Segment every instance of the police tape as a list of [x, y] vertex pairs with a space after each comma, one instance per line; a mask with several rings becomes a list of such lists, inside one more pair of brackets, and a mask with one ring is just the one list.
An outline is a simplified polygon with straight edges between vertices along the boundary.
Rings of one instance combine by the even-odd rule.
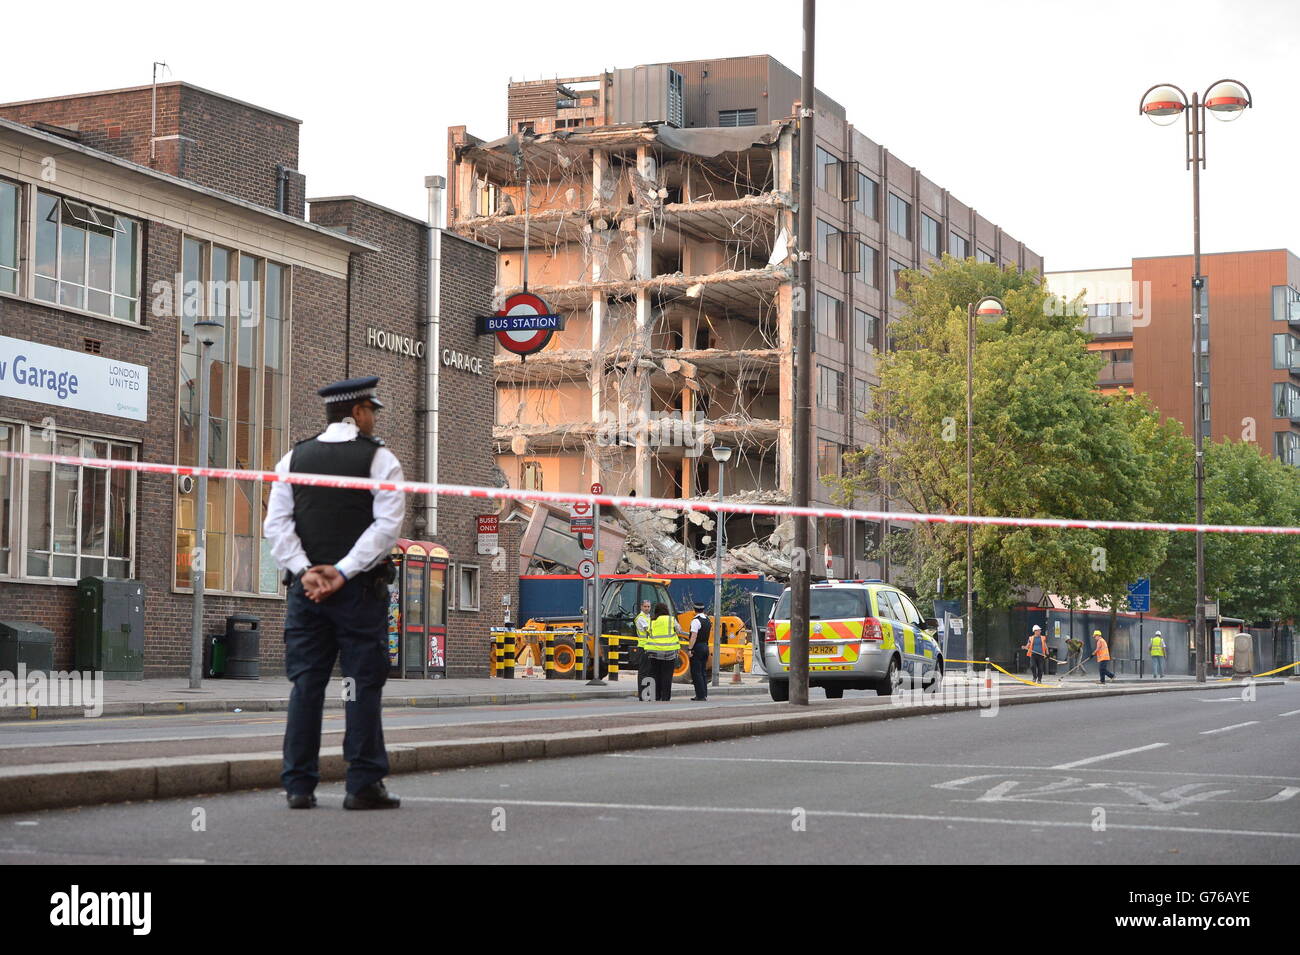
[[1021, 678], [1016, 675], [1009, 672], [999, 665], [990, 661], [979, 661], [957, 660], [946, 660], [947, 663], [978, 664], [983, 663], [986, 667], [990, 667], [995, 669], [1017, 681], [1026, 685], [1044, 688], [1050, 688], [1049, 685], [1035, 682]]
[[[1300, 676], [1300, 662], [1294, 662], [1263, 673], [1246, 675], [1252, 678], [1257, 678], [1269, 676], [1287, 670], [1295, 668]], [[1227, 677], [1216, 680], [1216, 682], [1230, 682], [1239, 677]], [[1245, 676], [1239, 679], [1246, 679]]]
[[284, 472], [204, 467], [0, 450], [0, 458], [45, 462], [65, 466], [128, 470], [135, 472], [299, 485], [494, 500], [517, 500], [561, 504], [584, 503], [603, 506], [664, 509], [710, 513], [827, 518], [889, 522], [1064, 529], [1300, 535], [1300, 527], [1206, 524], [943, 514], [752, 503], [735, 501], [720, 502], [695, 499], [660, 498], [403, 481], [393, 481], [298, 472]]

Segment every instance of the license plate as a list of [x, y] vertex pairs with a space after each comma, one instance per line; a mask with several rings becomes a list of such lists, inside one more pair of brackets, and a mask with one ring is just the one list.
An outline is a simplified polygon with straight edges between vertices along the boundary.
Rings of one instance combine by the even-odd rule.
[[811, 643], [809, 649], [810, 654], [827, 655], [838, 655], [840, 651], [840, 647], [834, 644], [818, 643]]

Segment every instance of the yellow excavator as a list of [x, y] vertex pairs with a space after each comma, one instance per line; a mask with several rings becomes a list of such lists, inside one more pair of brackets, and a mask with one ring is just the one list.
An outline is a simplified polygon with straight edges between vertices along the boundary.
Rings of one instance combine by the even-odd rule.
[[[629, 653], [636, 647], [635, 620], [643, 600], [649, 600], [652, 608], [661, 603], [667, 606], [683, 630], [689, 633], [693, 610], [678, 611], [669, 592], [669, 580], [651, 577], [602, 579], [602, 633], [607, 638], [617, 635], [620, 639], [620, 670], [634, 670], [640, 651]], [[740, 617], [724, 615], [720, 659], [721, 669], [733, 668], [738, 662], [747, 673], [752, 661], [750, 635]], [[525, 631], [585, 631], [586, 619], [580, 609], [572, 614], [531, 618], [520, 628]], [[557, 674], [569, 674], [576, 665], [575, 638], [569, 634], [558, 637], [554, 652], [554, 664]], [[678, 681], [689, 679], [689, 656], [686, 650], [688, 639], [683, 637], [673, 678]], [[608, 661], [602, 654], [602, 677]]]

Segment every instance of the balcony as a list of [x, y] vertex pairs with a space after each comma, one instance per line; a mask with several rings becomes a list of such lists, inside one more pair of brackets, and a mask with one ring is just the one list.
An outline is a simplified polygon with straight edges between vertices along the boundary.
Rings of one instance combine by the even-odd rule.
[[1082, 325], [1083, 330], [1098, 339], [1119, 338], [1131, 338], [1133, 334], [1133, 322], [1132, 315], [1126, 316], [1089, 316]]
[[1117, 362], [1110, 362], [1102, 366], [1098, 374], [1098, 384], [1102, 386], [1133, 385], [1133, 361], [1119, 361]]
[[1292, 376], [1300, 377], [1300, 351], [1289, 353], [1288, 360], [1289, 364], [1288, 369]]

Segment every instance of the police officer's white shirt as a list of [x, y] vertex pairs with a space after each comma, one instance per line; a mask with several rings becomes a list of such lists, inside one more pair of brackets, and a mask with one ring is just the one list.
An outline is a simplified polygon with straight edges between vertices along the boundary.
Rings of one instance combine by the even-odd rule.
[[[404, 494], [397, 491], [373, 490], [373, 520], [348, 553], [336, 566], [348, 579], [375, 566], [389, 553], [399, 537], [405, 510]], [[294, 526], [292, 484], [277, 482], [271, 488], [263, 533], [270, 540], [272, 553], [279, 566], [296, 574], [307, 570], [311, 565]], [[404, 478], [400, 463], [389, 449], [380, 447], [371, 460], [370, 479], [401, 482]], [[360, 432], [354, 423], [334, 422], [319, 437], [320, 442], [335, 443], [355, 440]], [[291, 451], [276, 464], [276, 473], [290, 473]]]

